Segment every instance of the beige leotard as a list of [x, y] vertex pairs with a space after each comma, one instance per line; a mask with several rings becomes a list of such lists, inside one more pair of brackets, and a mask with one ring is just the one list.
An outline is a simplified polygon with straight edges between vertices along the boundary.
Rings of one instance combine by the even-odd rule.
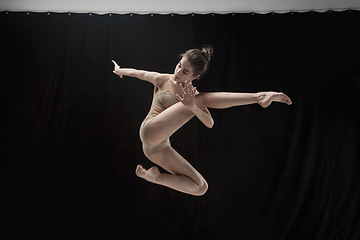
[[151, 145], [147, 143], [146, 139], [146, 135], [147, 129], [152, 120], [159, 114], [167, 108], [178, 102], [176, 98], [171, 94], [169, 90], [163, 91], [165, 92], [157, 93], [157, 90], [155, 86], [151, 110], [147, 116], [143, 121], [140, 128], [139, 133], [141, 141], [142, 141], [144, 154], [149, 158], [152, 153], [170, 146], [170, 142], [169, 138], [156, 145]]

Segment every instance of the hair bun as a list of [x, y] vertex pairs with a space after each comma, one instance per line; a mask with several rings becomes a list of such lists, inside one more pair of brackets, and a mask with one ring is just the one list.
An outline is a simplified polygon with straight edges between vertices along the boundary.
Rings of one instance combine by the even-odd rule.
[[211, 57], [213, 54], [213, 48], [209, 45], [204, 47], [203, 47], [201, 51], [203, 55], [208, 62], [210, 61]]

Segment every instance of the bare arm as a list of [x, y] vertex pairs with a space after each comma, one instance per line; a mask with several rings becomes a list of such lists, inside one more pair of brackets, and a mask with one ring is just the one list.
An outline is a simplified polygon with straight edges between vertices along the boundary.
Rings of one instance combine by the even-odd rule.
[[206, 107], [203, 111], [198, 107], [195, 104], [195, 95], [197, 92], [195, 87], [193, 87], [191, 83], [189, 83], [185, 82], [184, 86], [182, 86], [183, 98], [178, 95], [176, 95], [177, 99], [186, 107], [193, 112], [196, 116], [206, 127], [211, 128], [213, 127], [214, 123], [214, 121], [208, 109]]
[[114, 60], [111, 61], [114, 63], [114, 70], [113, 72], [121, 78], [124, 76], [127, 76], [137, 78], [141, 80], [147, 81], [153, 84], [154, 85], [159, 87], [168, 79], [169, 75], [167, 74], [163, 74], [156, 72], [141, 70], [139, 70], [131, 68], [120, 68]]
[[191, 110], [196, 116], [206, 127], [211, 128], [213, 127], [214, 123], [214, 121], [210, 113], [207, 108], [203, 110], [202, 110], [195, 105], [194, 106]]

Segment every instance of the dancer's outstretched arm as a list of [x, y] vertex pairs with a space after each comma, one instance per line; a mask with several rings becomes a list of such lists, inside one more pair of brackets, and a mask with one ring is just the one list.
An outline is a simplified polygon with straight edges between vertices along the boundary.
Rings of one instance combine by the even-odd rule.
[[170, 74], [163, 74], [156, 72], [141, 70], [139, 70], [131, 68], [120, 68], [120, 67], [113, 59], [112, 61], [114, 65], [114, 70], [113, 72], [121, 78], [123, 78], [123, 76], [127, 76], [136, 78], [150, 82], [154, 85], [159, 87], [168, 79], [169, 75]]

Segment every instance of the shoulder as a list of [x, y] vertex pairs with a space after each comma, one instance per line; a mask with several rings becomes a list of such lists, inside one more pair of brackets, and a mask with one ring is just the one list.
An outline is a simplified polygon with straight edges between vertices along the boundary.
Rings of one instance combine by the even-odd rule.
[[159, 74], [156, 78], [156, 85], [158, 88], [162, 88], [163, 86], [168, 84], [172, 79], [173, 78], [173, 74]]

